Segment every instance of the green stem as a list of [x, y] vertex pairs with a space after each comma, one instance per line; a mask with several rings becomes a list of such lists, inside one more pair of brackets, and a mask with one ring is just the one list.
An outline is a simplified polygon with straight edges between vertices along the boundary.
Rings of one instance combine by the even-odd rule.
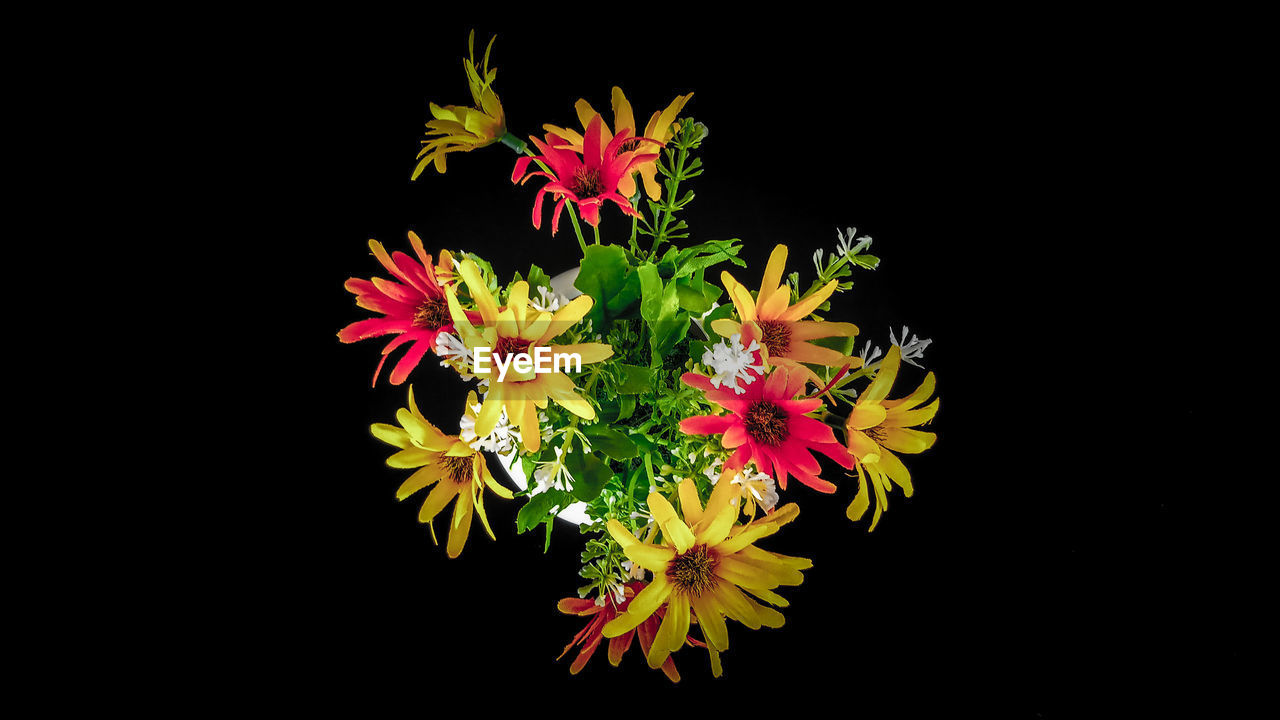
[[595, 239], [595, 245], [600, 245], [601, 244], [599, 227], [598, 228], [598, 224], [593, 226], [594, 233]]
[[518, 154], [528, 154], [533, 155], [524, 142], [510, 132], [506, 132], [500, 139], [500, 142], [510, 148]]

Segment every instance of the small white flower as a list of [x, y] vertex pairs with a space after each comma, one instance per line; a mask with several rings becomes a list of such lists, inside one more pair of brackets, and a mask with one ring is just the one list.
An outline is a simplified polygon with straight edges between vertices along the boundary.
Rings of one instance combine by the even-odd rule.
[[636, 580], [644, 580], [645, 569], [638, 564], [634, 563], [630, 560], [624, 560], [621, 564], [624, 569], [627, 573], [628, 578]]
[[543, 312], [554, 312], [569, 300], [553, 290], [549, 292], [547, 288], [543, 286], [537, 286], [538, 293], [539, 297], [536, 299], [532, 297], [529, 298], [529, 305], [536, 310]]
[[923, 368], [923, 366], [913, 361], [922, 357], [924, 351], [931, 343], [932, 339], [919, 339], [913, 334], [908, 342], [908, 327], [904, 326], [902, 332], [902, 338], [903, 342], [899, 342], [890, 328], [890, 335], [892, 344], [901, 347], [901, 357], [902, 361], [917, 367]]
[[[779, 499], [774, 478], [766, 474], [758, 472], [752, 464], [748, 464], [731, 479], [731, 483], [739, 486], [739, 492], [740, 496], [752, 501], [767, 512], [772, 510], [776, 506]], [[707, 473], [714, 485], [718, 483], [719, 473], [713, 475], [709, 469]]]
[[558, 461], [562, 453], [560, 448], [556, 446], [555, 451], [558, 460], [538, 463], [535, 469], [533, 477], [536, 486], [530, 491], [530, 495], [536, 495], [553, 488], [564, 491], [570, 491], [572, 487], [572, 478], [564, 464]]
[[470, 374], [474, 359], [472, 352], [455, 336], [448, 333], [439, 333], [436, 338], [435, 347], [436, 352], [442, 359], [441, 366], [451, 367], [461, 374], [464, 380], [471, 380], [474, 376]]
[[704, 352], [702, 363], [716, 372], [709, 380], [714, 387], [719, 388], [723, 385], [733, 389], [735, 393], [740, 395], [745, 393], [745, 388], [738, 385], [740, 379], [744, 386], [753, 383], [764, 371], [764, 364], [753, 364], [755, 357], [754, 353], [760, 349], [758, 343], [754, 340], [745, 348], [741, 342], [741, 334], [735, 334], [730, 338], [722, 341]]
[[883, 353], [879, 347], [873, 347], [869, 344], [865, 344], [860, 352], [860, 356], [862, 360], [862, 366], [867, 367], [876, 361]]
[[492, 432], [482, 438], [475, 433], [475, 417], [479, 412], [481, 407], [479, 403], [470, 407], [474, 414], [464, 414], [460, 421], [460, 427], [459, 438], [475, 449], [493, 452], [503, 455], [512, 454], [521, 441], [521, 437], [517, 428], [511, 424], [504, 407]]
[[856, 239], [857, 244], [854, 246], [857, 229], [850, 226], [844, 234], [837, 228], [838, 242], [837, 253], [846, 257], [857, 255], [872, 244], [872, 238], [869, 236], [864, 236]]
[[818, 273], [820, 276], [822, 274], [824, 269], [822, 264], [822, 260], [824, 252], [822, 248], [818, 248], [813, 255], [813, 262]]

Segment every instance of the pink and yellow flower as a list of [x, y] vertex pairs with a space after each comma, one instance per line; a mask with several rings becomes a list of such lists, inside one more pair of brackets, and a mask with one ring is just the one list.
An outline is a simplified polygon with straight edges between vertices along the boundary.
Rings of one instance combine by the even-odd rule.
[[824, 407], [820, 398], [796, 398], [806, 386], [805, 372], [785, 367], [777, 367], [762, 379], [749, 384], [742, 395], [712, 386], [709, 378], [695, 373], [686, 373], [681, 377], [684, 383], [703, 391], [709, 401], [728, 410], [727, 414], [689, 417], [681, 421], [680, 427], [685, 433], [703, 435], [722, 434], [721, 443], [727, 449], [737, 449], [725, 465], [726, 469], [737, 469], [752, 461], [763, 473], [771, 470], [780, 487], [785, 490], [789, 474], [820, 492], [833, 493], [837, 486], [818, 477], [821, 467], [811, 450], [826, 455], [846, 469], [853, 469], [853, 457], [835, 437], [831, 427], [807, 415]]
[[908, 396], [895, 400], [886, 400], [900, 368], [901, 348], [894, 344], [886, 354], [873, 381], [859, 397], [846, 420], [846, 438], [849, 451], [855, 457], [859, 483], [858, 493], [848, 508], [847, 515], [853, 521], [860, 520], [869, 506], [868, 477], [876, 499], [876, 507], [868, 531], [874, 530], [883, 511], [888, 505], [887, 496], [892, 488], [891, 481], [901, 487], [906, 497], [914, 495], [909, 471], [893, 451], [913, 454], [923, 452], [936, 442], [936, 433], [915, 430], [915, 426], [929, 423], [938, 410], [939, 402], [937, 398], [924, 407], [918, 407], [934, 393], [935, 375], [930, 371], [918, 388]]
[[627, 610], [603, 626], [603, 637], [619, 637], [666, 607], [662, 620], [647, 657], [650, 668], [657, 668], [686, 643], [691, 621], [697, 620], [709, 647], [718, 653], [728, 649], [726, 617], [753, 628], [782, 626], [785, 620], [779, 611], [755, 602], [750, 595], [783, 608], [788, 603], [773, 590], [782, 585], [798, 585], [804, 580], [800, 571], [812, 566], [811, 561], [757, 549], [753, 542], [772, 534], [799, 513], [792, 504], [765, 519], [735, 526], [738, 514], [729, 474], [717, 484], [704, 509], [692, 480], [686, 478], [679, 484], [678, 493], [684, 517], [679, 517], [669, 501], [656, 492], [648, 496], [648, 507], [662, 530], [663, 544], [642, 543], [618, 521], [610, 518], [606, 527], [630, 560], [653, 572], [653, 580], [631, 600]]
[[[447, 436], [425, 419], [417, 407], [411, 386], [409, 393], [408, 408], [401, 408], [397, 413], [398, 426], [380, 423], [371, 426], [372, 433], [379, 439], [401, 449], [387, 459], [388, 466], [405, 469], [420, 468], [407, 479], [397, 491], [397, 499], [402, 500], [419, 491], [434, 484], [419, 513], [419, 521], [430, 526], [433, 541], [436, 537], [432, 520], [452, 501], [457, 499], [450, 524], [447, 555], [455, 559], [462, 551], [468, 537], [473, 515], [478, 514], [489, 537], [496, 539], [488, 521], [483, 502], [483, 491], [485, 487], [504, 499], [512, 499], [514, 493], [497, 483], [490, 471], [483, 455], [456, 436]], [[475, 403], [474, 391], [468, 398], [468, 406]]]
[[[605, 625], [627, 610], [633, 598], [647, 586], [645, 582], [631, 582], [624, 587], [624, 600], [620, 603], [616, 602], [611, 594], [606, 594], [604, 605], [597, 605], [594, 600], [574, 597], [559, 600], [558, 609], [563, 613], [592, 618], [564, 649], [559, 659], [575, 647], [580, 647], [579, 652], [570, 668], [570, 674], [576, 674], [583, 669], [603, 640], [602, 631]], [[624, 653], [631, 648], [634, 639], [638, 636], [642, 652], [647, 656], [650, 651], [663, 613], [658, 611], [631, 630], [610, 639], [608, 646], [608, 659], [611, 665], [618, 666]], [[660, 666], [664, 673], [672, 682], [679, 682], [680, 677], [672, 658], [668, 657]]]
[[398, 385], [404, 382], [426, 353], [434, 349], [436, 338], [440, 333], [453, 331], [453, 321], [445, 296], [443, 276], [452, 275], [452, 259], [448, 251], [441, 251], [438, 263], [433, 263], [431, 255], [425, 253], [421, 239], [411, 231], [408, 236], [418, 260], [398, 251], [389, 256], [381, 244], [374, 240], [368, 242], [373, 254], [398, 282], [377, 277], [369, 279], [349, 278], [343, 287], [356, 295], [357, 306], [384, 315], [354, 323], [339, 331], [338, 337], [344, 344], [390, 334], [399, 335], [384, 348], [373, 379], [374, 386], [389, 353], [408, 342], [409, 348], [392, 371], [391, 382]]
[[[630, 133], [631, 138], [622, 145], [624, 150], [636, 149], [643, 137], [656, 142], [655, 149], [663, 146], [673, 138], [675, 121], [686, 103], [692, 98], [693, 93], [676, 97], [665, 110], [654, 112], [642, 134], [638, 132], [632, 107], [620, 88], [614, 87], [612, 91], [612, 105], [614, 120], [614, 133], [610, 132], [606, 125], [602, 131], [602, 142], [608, 144], [616, 134]], [[656, 159], [645, 160], [633, 166], [633, 172], [641, 177], [647, 196], [656, 202], [661, 196], [661, 185], [656, 181], [657, 166]], [[566, 140], [562, 148], [581, 153], [584, 145], [584, 136], [577, 131], [544, 124], [544, 130]], [[583, 129], [589, 128], [592, 121], [600, 115], [585, 99], [581, 99], [574, 105]], [[619, 181], [618, 190], [623, 197], [630, 198], [636, 194], [634, 175], [629, 173]]]
[[[598, 115], [591, 122], [583, 139], [583, 153], [557, 147], [567, 144], [564, 139], [554, 134], [547, 134], [545, 143], [535, 138], [530, 139], [542, 154], [536, 157], [522, 157], [518, 159], [512, 174], [512, 182], [523, 184], [533, 177], [545, 177], [548, 181], [537, 193], [532, 214], [534, 227], [540, 229], [544, 196], [548, 193], [559, 198], [552, 217], [552, 235], [557, 232], [560, 215], [567, 200], [576, 203], [583, 220], [593, 226], [599, 226], [600, 208], [606, 200], [614, 203], [626, 214], [639, 218], [639, 213], [618, 190], [619, 184], [641, 163], [657, 159], [656, 153], [643, 153], [640, 147], [629, 150], [622, 149], [630, 138], [630, 132], [625, 129], [606, 143], [603, 136], [603, 121]], [[545, 165], [548, 171], [528, 171], [528, 165], [535, 160]], [[652, 143], [642, 138], [640, 144]]]

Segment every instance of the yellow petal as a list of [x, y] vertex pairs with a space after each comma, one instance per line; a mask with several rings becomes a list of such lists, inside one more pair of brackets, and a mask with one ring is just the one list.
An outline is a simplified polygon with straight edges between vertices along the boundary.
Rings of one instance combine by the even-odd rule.
[[642, 622], [650, 617], [667, 599], [671, 595], [672, 587], [664, 574], [655, 574], [654, 579], [633, 598], [626, 611], [607, 623], [602, 630], [603, 637], [609, 638], [616, 637], [635, 628]]
[[816, 291], [787, 310], [781, 315], [780, 319], [789, 321], [802, 320], [830, 297], [838, 285], [838, 281], [832, 279], [827, 285]]
[[886, 409], [877, 403], [865, 403], [854, 406], [846, 420], [846, 427], [858, 430], [863, 430], [874, 427], [882, 423], [886, 416]]
[[889, 350], [882, 361], [875, 378], [859, 399], [859, 404], [868, 403], [877, 403], [883, 400], [891, 390], [900, 366], [901, 348], [895, 344]]
[[[788, 251], [787, 246], [780, 244], [771, 252], [756, 300], [759, 306], [766, 306], [779, 291], [779, 287], [785, 268]], [[789, 287], [781, 306], [777, 308], [778, 313], [785, 308], [790, 298], [790, 292]], [[762, 313], [761, 317], [772, 319], [777, 316], [772, 314], [766, 315]]]
[[694, 481], [690, 478], [685, 478], [678, 484], [678, 495], [685, 520], [690, 526], [695, 526], [702, 519], [703, 513], [702, 505]]
[[728, 650], [728, 638], [727, 629], [723, 615], [714, 601], [714, 596], [709, 594], [689, 598], [698, 622], [709, 645], [716, 650], [723, 651]]
[[648, 497], [648, 504], [653, 518], [661, 526], [664, 536], [675, 545], [677, 552], [683, 553], [687, 551], [693, 546], [695, 539], [689, 528], [677, 515], [670, 503], [660, 494], [653, 492]]

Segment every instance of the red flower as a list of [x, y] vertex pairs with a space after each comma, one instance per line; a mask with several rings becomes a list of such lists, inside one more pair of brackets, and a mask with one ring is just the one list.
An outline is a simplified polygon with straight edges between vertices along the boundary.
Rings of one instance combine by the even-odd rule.
[[[628, 215], [639, 217], [639, 213], [617, 190], [619, 182], [630, 175], [633, 169], [642, 163], [656, 160], [657, 153], [640, 154], [639, 145], [657, 142], [648, 138], [631, 138], [631, 131], [624, 128], [606, 146], [602, 141], [603, 119], [597, 115], [589, 124], [583, 140], [583, 154], [557, 147], [570, 144], [556, 134], [547, 134], [545, 143], [531, 137], [531, 141], [543, 153], [536, 157], [522, 157], [517, 160], [511, 181], [523, 184], [536, 175], [550, 180], [539, 191], [535, 199], [532, 215], [534, 227], [540, 229], [544, 195], [549, 192], [559, 198], [552, 217], [552, 234], [557, 233], [559, 217], [567, 200], [575, 202], [584, 221], [598, 227], [600, 207], [606, 199], [615, 203]], [[528, 165], [536, 159], [548, 167], [549, 172], [539, 171], [527, 172]]]
[[723, 434], [721, 442], [726, 449], [738, 448], [726, 464], [726, 468], [740, 468], [752, 460], [760, 472], [772, 473], [782, 489], [786, 488], [788, 475], [793, 475], [803, 483], [821, 492], [835, 492], [835, 485], [818, 477], [821, 468], [817, 459], [809, 452], [816, 451], [828, 456], [846, 469], [852, 469], [855, 460], [835, 437], [831, 427], [805, 414], [823, 407], [820, 398], [794, 399], [805, 389], [805, 373], [799, 369], [776, 367], [770, 374], [746, 386], [742, 395], [712, 386], [710, 378], [694, 373], [686, 373], [681, 377], [684, 383], [704, 391], [708, 400], [729, 410], [730, 414], [696, 416], [680, 421], [681, 430], [690, 434]]
[[433, 349], [438, 334], [453, 331], [453, 323], [439, 275], [452, 272], [452, 260], [448, 251], [441, 251], [438, 265], [433, 265], [432, 256], [425, 253], [420, 238], [411, 231], [409, 237], [419, 262], [398, 250], [389, 257], [380, 243], [370, 239], [369, 245], [374, 255], [399, 282], [376, 277], [369, 280], [349, 278], [343, 287], [356, 295], [358, 306], [385, 316], [355, 322], [340, 331], [337, 336], [344, 344], [388, 334], [399, 334], [384, 349], [373, 379], [374, 385], [389, 353], [405, 343], [413, 343], [390, 374], [392, 384], [402, 384], [425, 354]]
[[[625, 599], [620, 605], [607, 593], [604, 606], [597, 606], [593, 600], [573, 597], [560, 600], [557, 607], [562, 613], [583, 616], [593, 616], [591, 621], [581, 630], [565, 648], [558, 660], [576, 646], [582, 646], [570, 669], [571, 675], [580, 672], [595, 652], [602, 640], [602, 627], [626, 609], [635, 595], [647, 585], [643, 582], [631, 582], [624, 587]], [[610, 640], [608, 654], [610, 665], [618, 666], [622, 656], [631, 646], [634, 637], [638, 634], [642, 651], [647, 656], [661, 621], [663, 613], [661, 609], [636, 628]], [[680, 677], [672, 658], [668, 657], [661, 667], [666, 676], [673, 682], [678, 682]]]

